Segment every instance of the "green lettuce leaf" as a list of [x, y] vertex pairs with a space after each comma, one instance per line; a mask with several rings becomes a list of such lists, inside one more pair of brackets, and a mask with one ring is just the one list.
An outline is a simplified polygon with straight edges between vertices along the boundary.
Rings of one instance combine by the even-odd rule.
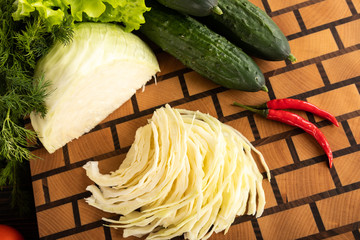
[[141, 24], [146, 23], [142, 13], [151, 10], [145, 4], [145, 0], [16, 0], [14, 3], [16, 10], [12, 15], [14, 20], [21, 20], [34, 14], [38, 14], [46, 23], [49, 31], [56, 25], [60, 25], [66, 19], [71, 19], [72, 22], [114, 22], [121, 23], [125, 31], [130, 32], [133, 30], [138, 30]]

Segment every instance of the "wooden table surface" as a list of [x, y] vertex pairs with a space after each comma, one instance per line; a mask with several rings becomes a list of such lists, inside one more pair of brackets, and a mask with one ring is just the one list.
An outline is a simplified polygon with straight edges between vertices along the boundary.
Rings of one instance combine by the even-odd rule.
[[[84, 198], [90, 195], [85, 189], [91, 182], [86, 176], [82, 167], [88, 160], [98, 160], [103, 173], [117, 169], [133, 141], [136, 129], [144, 125], [155, 109], [169, 102], [170, 106], [205, 112], [234, 127], [244, 134], [263, 154], [271, 170], [272, 182], [263, 181], [267, 201], [263, 215], [259, 218], [248, 216], [237, 218], [227, 234], [213, 234], [212, 239], [360, 239], [360, 93], [360, 0], [251, 0], [266, 11], [280, 27], [288, 38], [293, 54], [298, 58], [294, 65], [286, 61], [271, 62], [255, 59], [266, 77], [269, 92], [250, 93], [226, 89], [210, 82], [184, 66], [175, 59], [159, 49], [155, 49], [161, 69], [156, 86], [152, 80], [143, 91], [138, 91], [134, 97], [113, 113], [90, 132], [50, 155], [42, 147], [33, 152], [45, 160], [31, 160], [32, 184], [40, 239], [122, 239], [122, 231], [103, 227], [101, 217], [109, 215], [85, 204]], [[328, 139], [334, 154], [334, 168], [328, 168], [326, 155], [312, 137], [300, 130], [280, 123], [267, 120], [230, 105], [234, 100], [246, 104], [260, 104], [272, 98], [296, 98], [309, 101], [334, 114], [340, 123], [340, 128], [311, 114], [296, 111], [318, 126]]]

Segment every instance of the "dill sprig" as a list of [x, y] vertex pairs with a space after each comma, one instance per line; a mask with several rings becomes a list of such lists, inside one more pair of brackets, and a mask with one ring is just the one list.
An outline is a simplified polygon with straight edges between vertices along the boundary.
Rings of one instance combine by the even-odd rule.
[[45, 54], [48, 48], [47, 40], [49, 40], [44, 36], [47, 34], [47, 30], [45, 26], [38, 17], [32, 22], [28, 22], [24, 30], [22, 30], [19, 32], [15, 32], [13, 37], [17, 47], [17, 51], [24, 53], [25, 54], [17, 54], [13, 57], [19, 58], [17, 60], [20, 62], [28, 64], [30, 68], [34, 69], [38, 58]]
[[50, 82], [42, 77], [35, 79], [33, 76], [37, 61], [46, 54], [55, 41], [59, 41], [65, 44], [70, 42], [73, 34], [72, 27], [68, 20], [64, 20], [63, 24], [53, 27], [50, 32], [46, 25], [36, 12], [22, 21], [13, 21], [12, 14], [15, 10], [13, 4], [15, 0], [0, 0], [0, 189], [5, 186], [10, 186], [12, 189], [12, 206], [17, 208], [21, 212], [28, 207], [24, 201], [29, 194], [21, 187], [21, 177], [25, 175], [26, 170], [25, 166], [28, 166], [28, 161], [36, 157], [31, 151], [31, 146], [36, 142], [37, 136], [34, 131], [25, 127], [24, 120], [31, 112], [38, 112], [44, 117], [46, 113], [45, 98], [49, 94], [48, 89]]
[[30, 143], [34, 143], [36, 140], [36, 133], [33, 131], [20, 126], [13, 121], [10, 116], [11, 111], [9, 107], [5, 118], [2, 123], [0, 135], [0, 155], [5, 157], [7, 159], [13, 159], [20, 162], [24, 160], [32, 159], [36, 156], [29, 151], [28, 147]]
[[51, 82], [45, 80], [45, 78], [43, 77], [35, 79], [25, 78], [11, 77], [12, 81], [8, 85], [9, 89], [4, 95], [0, 97], [0, 112], [5, 112], [9, 109], [13, 109], [13, 115], [12, 119], [18, 119], [28, 115], [34, 111], [41, 114], [44, 117], [46, 113], [46, 107], [44, 103], [44, 99], [51, 93], [47, 90]]
[[52, 38], [57, 41], [59, 41], [65, 45], [69, 44], [71, 41], [72, 40], [74, 31], [73, 32], [74, 21], [72, 16], [70, 15], [66, 16], [65, 16], [62, 24], [58, 25], [54, 25], [51, 30]]

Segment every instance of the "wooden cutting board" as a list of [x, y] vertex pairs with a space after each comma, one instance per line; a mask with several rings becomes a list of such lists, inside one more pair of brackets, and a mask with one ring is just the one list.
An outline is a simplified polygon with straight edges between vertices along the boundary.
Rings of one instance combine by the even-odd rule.
[[[250, 93], [225, 89], [205, 79], [184, 66], [171, 56], [154, 47], [161, 69], [157, 85], [151, 80], [144, 92], [138, 91], [134, 97], [113, 113], [90, 132], [50, 155], [42, 147], [33, 152], [45, 160], [31, 160], [32, 181], [36, 207], [40, 239], [122, 239], [122, 231], [104, 227], [100, 217], [112, 216], [87, 205], [83, 199], [91, 195], [84, 190], [91, 182], [86, 176], [82, 166], [89, 160], [99, 161], [103, 173], [117, 169], [133, 141], [136, 129], [144, 125], [155, 109], [167, 103], [174, 107], [198, 110], [211, 115], [239, 130], [262, 152], [271, 170], [272, 182], [263, 181], [267, 201], [263, 215], [257, 219], [251, 216], [238, 217], [227, 234], [214, 234], [211, 239], [348, 239], [360, 239], [360, 93], [360, 0], [251, 0], [266, 11], [280, 27], [289, 40], [292, 51], [299, 61], [291, 65], [288, 61], [272, 62], [255, 59], [266, 77], [269, 92]], [[334, 165], [332, 169], [328, 168], [326, 156], [315, 140], [301, 130], [261, 118], [230, 104], [235, 100], [245, 104], [260, 104], [272, 98], [296, 98], [309, 101], [334, 114], [340, 122], [340, 127], [336, 127], [314, 115], [296, 111], [302, 116], [317, 124], [329, 141], [334, 154]]]

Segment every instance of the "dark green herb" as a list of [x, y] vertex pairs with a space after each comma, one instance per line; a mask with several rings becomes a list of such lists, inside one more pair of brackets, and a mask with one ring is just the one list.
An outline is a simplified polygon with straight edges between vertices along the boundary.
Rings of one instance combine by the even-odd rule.
[[34, 69], [39, 58], [44, 55], [55, 41], [60, 41], [65, 44], [71, 41], [72, 33], [72, 29], [66, 19], [63, 24], [54, 26], [49, 33], [44, 22], [36, 15], [27, 18], [22, 21], [13, 21], [12, 14], [15, 10], [13, 4], [14, 0], [0, 0], [0, 187], [8, 186], [12, 187], [12, 206], [24, 210], [27, 206], [23, 203], [26, 194], [20, 187], [21, 176], [24, 175], [24, 165], [29, 160], [36, 157], [31, 153], [30, 148], [36, 141], [37, 136], [35, 132], [25, 127], [24, 120], [30, 113], [34, 111], [44, 115], [46, 114], [46, 107], [44, 103], [45, 98], [49, 94], [48, 90], [49, 82], [42, 77], [37, 79], [33, 78]]

